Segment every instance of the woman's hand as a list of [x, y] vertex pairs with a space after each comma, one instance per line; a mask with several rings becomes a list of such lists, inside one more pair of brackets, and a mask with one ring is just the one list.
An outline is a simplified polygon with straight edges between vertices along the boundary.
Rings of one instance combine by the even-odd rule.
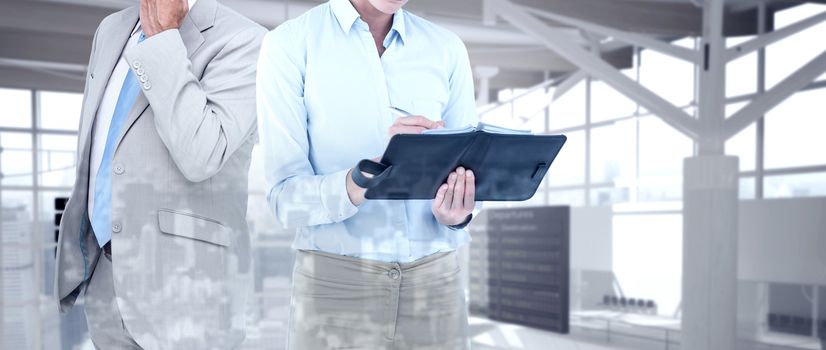
[[413, 115], [396, 118], [394, 123], [388, 130], [388, 139], [397, 134], [419, 134], [427, 130], [441, 128], [445, 126], [444, 121], [433, 121], [423, 116]]
[[475, 177], [472, 171], [459, 167], [448, 176], [447, 182], [440, 187], [432, 203], [432, 211], [436, 219], [440, 224], [450, 226], [462, 224], [472, 212], [475, 206]]

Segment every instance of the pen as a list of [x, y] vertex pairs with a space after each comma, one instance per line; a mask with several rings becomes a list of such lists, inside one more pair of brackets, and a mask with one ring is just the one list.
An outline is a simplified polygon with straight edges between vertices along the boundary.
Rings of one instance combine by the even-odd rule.
[[388, 108], [392, 114], [398, 117], [404, 117], [409, 116], [414, 114], [408, 112], [403, 109], [396, 107], [392, 106], [388, 106]]
[[[388, 106], [388, 108], [391, 113], [392, 114], [397, 117], [403, 117], [412, 116], [413, 114], [402, 109], [397, 107], [392, 106]], [[444, 127], [444, 122], [440, 120], [435, 122], [439, 125], [435, 128], [438, 129]]]

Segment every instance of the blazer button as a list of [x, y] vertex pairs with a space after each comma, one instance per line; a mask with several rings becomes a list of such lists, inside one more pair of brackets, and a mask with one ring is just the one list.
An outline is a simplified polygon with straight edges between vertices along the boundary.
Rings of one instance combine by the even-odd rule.
[[132, 64], [133, 68], [137, 69], [143, 66], [142, 65], [140, 62], [136, 60], [136, 61], [132, 62], [134, 63]]
[[113, 169], [114, 173], [118, 175], [122, 175], [125, 171], [125, 167], [121, 164], [116, 164]]
[[143, 68], [137, 68], [135, 72], [136, 72], [136, 74], [140, 76], [145, 74], [143, 73], [145, 72]]
[[148, 81], [148, 77], [145, 75], [139, 75], [139, 81], [142, 83], [146, 83]]
[[149, 90], [151, 88], [151, 84], [149, 82], [145, 82], [143, 85], [143, 87], [145, 90]]
[[116, 233], [117, 233], [121, 232], [122, 228], [122, 226], [118, 223], [116, 223], [112, 225], [112, 231]]

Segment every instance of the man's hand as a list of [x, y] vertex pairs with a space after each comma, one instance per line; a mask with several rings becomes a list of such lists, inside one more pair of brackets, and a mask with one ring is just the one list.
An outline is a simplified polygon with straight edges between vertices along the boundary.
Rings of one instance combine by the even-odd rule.
[[472, 171], [459, 167], [448, 176], [447, 182], [438, 189], [436, 196], [432, 202], [432, 211], [436, 219], [440, 224], [449, 226], [462, 224], [473, 211], [475, 204], [475, 177]]
[[187, 0], [140, 0], [140, 19], [142, 30], [147, 38], [169, 29], [179, 28], [189, 9]]
[[434, 121], [422, 116], [415, 115], [413, 116], [398, 117], [392, 126], [388, 130], [388, 139], [397, 134], [419, 134], [426, 130], [444, 127], [444, 121]]

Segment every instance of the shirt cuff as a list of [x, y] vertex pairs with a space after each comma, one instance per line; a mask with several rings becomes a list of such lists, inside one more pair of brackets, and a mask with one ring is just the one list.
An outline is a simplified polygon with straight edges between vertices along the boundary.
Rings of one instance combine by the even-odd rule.
[[341, 222], [355, 215], [358, 211], [358, 207], [352, 203], [347, 192], [346, 183], [347, 185], [347, 175], [350, 170], [346, 169], [335, 173], [324, 176], [321, 183], [321, 201], [331, 221], [336, 222]]

